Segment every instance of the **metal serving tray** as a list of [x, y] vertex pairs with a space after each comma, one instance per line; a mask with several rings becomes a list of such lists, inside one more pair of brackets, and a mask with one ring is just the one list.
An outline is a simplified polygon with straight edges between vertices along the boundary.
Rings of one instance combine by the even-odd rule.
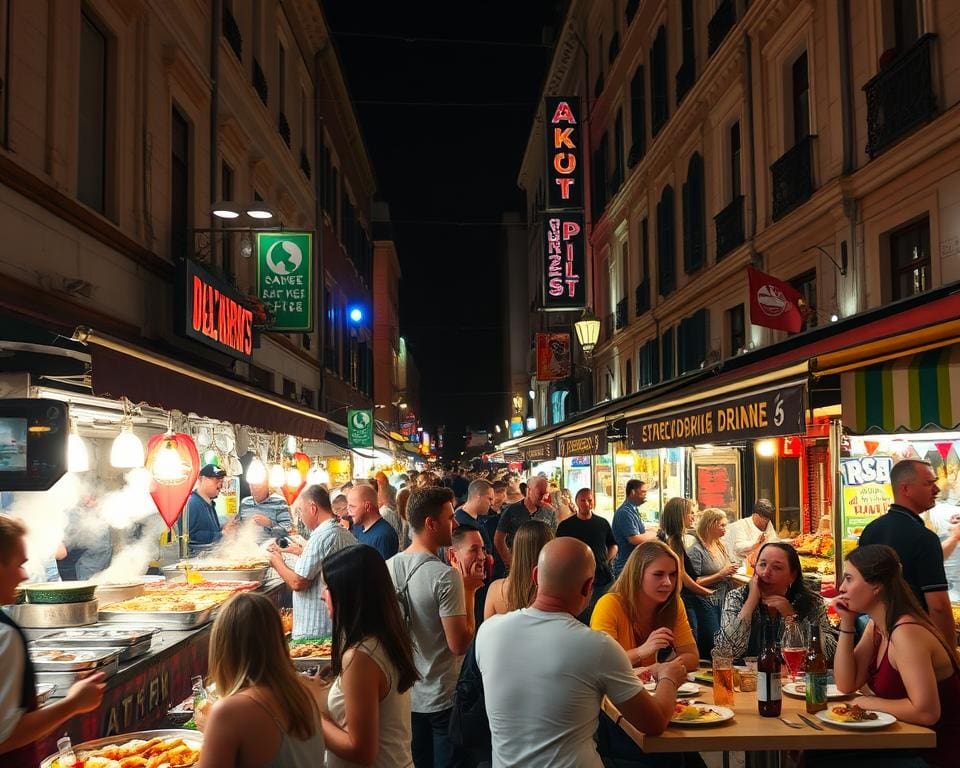
[[[37, 648], [31, 647], [29, 650], [34, 669], [38, 672], [57, 672], [94, 670], [119, 658], [120, 650], [116, 648]], [[61, 653], [75, 657], [71, 659], [57, 660], [49, 657]]]
[[[73, 747], [75, 753], [79, 756], [79, 753], [100, 749], [107, 746], [122, 745], [135, 739], [149, 740], [155, 738], [169, 739], [180, 738], [192, 749], [197, 750], [202, 748], [203, 734], [197, 731], [181, 729], [167, 729], [163, 730], [140, 731], [121, 734], [82, 743]], [[59, 755], [54, 754], [47, 757], [40, 764], [40, 768], [52, 768]]]
[[[208, 569], [199, 563], [191, 563], [191, 570], [201, 574], [206, 579], [210, 581], [254, 581], [262, 583], [270, 566], [264, 566], [252, 569], [234, 570], [224, 570]], [[161, 568], [166, 580], [175, 581], [186, 581], [186, 571], [175, 564]]]
[[77, 603], [45, 604], [34, 604], [26, 603], [17, 605], [5, 606], [4, 610], [21, 628], [44, 629], [81, 626], [95, 624], [97, 620], [98, 601], [94, 599], [89, 601]]
[[154, 628], [96, 626], [88, 628], [73, 628], [55, 632], [33, 641], [33, 645], [40, 647], [74, 648], [109, 647], [123, 648], [138, 645], [146, 641], [150, 641], [158, 630]]
[[76, 681], [95, 673], [101, 673], [108, 679], [118, 672], [119, 664], [119, 656], [104, 665], [92, 670], [84, 670], [53, 672], [35, 672], [37, 684], [51, 684], [63, 691], [67, 691]]
[[218, 606], [212, 606], [199, 611], [170, 611], [166, 612], [158, 611], [99, 611], [99, 617], [101, 622], [122, 624], [149, 625], [164, 629], [190, 629], [201, 626], [211, 621]]
[[57, 686], [53, 684], [46, 683], [36, 684], [37, 706], [43, 705], [56, 690]]

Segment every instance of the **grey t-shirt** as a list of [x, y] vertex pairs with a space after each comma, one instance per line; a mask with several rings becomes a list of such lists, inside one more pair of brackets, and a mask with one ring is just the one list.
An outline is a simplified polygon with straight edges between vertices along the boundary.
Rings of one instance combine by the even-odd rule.
[[412, 688], [411, 711], [421, 713], [439, 712], [451, 707], [463, 657], [454, 655], [448, 647], [441, 619], [466, 614], [463, 580], [458, 572], [432, 555], [423, 553], [407, 554], [402, 552], [387, 560], [387, 567], [397, 591], [401, 591], [415, 567], [422, 563], [409, 580], [410, 629], [416, 669], [421, 677]]

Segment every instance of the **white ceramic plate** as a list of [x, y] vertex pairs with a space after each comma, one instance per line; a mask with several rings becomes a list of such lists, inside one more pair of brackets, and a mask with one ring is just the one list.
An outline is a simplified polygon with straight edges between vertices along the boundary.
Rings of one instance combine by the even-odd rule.
[[701, 721], [693, 720], [671, 720], [669, 724], [680, 727], [705, 727], [714, 726], [728, 721], [733, 719], [735, 714], [733, 710], [725, 707], [706, 704], [695, 704], [700, 708], [705, 709], [709, 709], [719, 715], [718, 719], [705, 720]]
[[[701, 692], [700, 686], [690, 682], [681, 684], [677, 691], [677, 695], [682, 697], [695, 696]], [[657, 682], [644, 683], [645, 690], [652, 692], [656, 689]]]
[[831, 719], [828, 714], [829, 710], [817, 712], [816, 717], [821, 721], [829, 725], [841, 728], [856, 730], [867, 730], [883, 728], [896, 723], [897, 719], [893, 716], [885, 712], [874, 711], [877, 716], [876, 720], [863, 721], [859, 722], [842, 722]]
[[[803, 699], [805, 698], [805, 683], [787, 683], [782, 686], [783, 693], [792, 697]], [[828, 700], [833, 700], [846, 698], [847, 694], [842, 693], [835, 684], [828, 684], [826, 692]]]

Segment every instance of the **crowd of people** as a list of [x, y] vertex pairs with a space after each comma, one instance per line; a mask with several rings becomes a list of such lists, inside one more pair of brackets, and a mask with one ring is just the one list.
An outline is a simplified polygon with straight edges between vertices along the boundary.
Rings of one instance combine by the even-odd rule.
[[[660, 734], [671, 720], [679, 687], [716, 645], [733, 658], [758, 655], [761, 625], [799, 619], [817, 625], [839, 689], [850, 694], [869, 686], [854, 702], [936, 730], [937, 750], [884, 756], [898, 765], [946, 767], [960, 752], [960, 670], [955, 653], [956, 628], [937, 611], [947, 590], [942, 547], [935, 534], [916, 522], [936, 497], [936, 480], [925, 462], [902, 461], [891, 474], [896, 504], [863, 531], [859, 547], [848, 555], [834, 604], [840, 627], [830, 625], [825, 600], [805, 584], [799, 557], [791, 543], [777, 539], [770, 502], [757, 500], [750, 517], [730, 523], [725, 513], [679, 497], [666, 501], [656, 532], [644, 524], [645, 485], [632, 479], [611, 523], [594, 514], [591, 489], [580, 489], [562, 511], [546, 477], [495, 477], [427, 472], [400, 477], [397, 491], [385, 475], [335, 490], [310, 485], [296, 498], [289, 521], [267, 489], [251, 489], [252, 502], [241, 509], [269, 534], [301, 527], [307, 538], [269, 545], [271, 564], [294, 593], [294, 637], [332, 636], [330, 674], [297, 675], [289, 661], [279, 615], [267, 598], [248, 592], [231, 597], [218, 614], [210, 637], [210, 674], [219, 698], [202, 722], [205, 737], [200, 766], [512, 766], [700, 766], [699, 754], [647, 755], [619, 727], [623, 720], [645, 734]], [[22, 635], [0, 612], [0, 655], [15, 673], [0, 683], [0, 754], [12, 751], [98, 704], [104, 687], [97, 676], [78, 683], [55, 705], [37, 710]], [[0, 598], [6, 600], [22, 577], [24, 527], [10, 518], [0, 518]], [[811, 765], [855, 764], [860, 755], [810, 754]], [[733, 578], [742, 559], [755, 569], [745, 584]], [[604, 696], [620, 711], [616, 722], [601, 712]]]

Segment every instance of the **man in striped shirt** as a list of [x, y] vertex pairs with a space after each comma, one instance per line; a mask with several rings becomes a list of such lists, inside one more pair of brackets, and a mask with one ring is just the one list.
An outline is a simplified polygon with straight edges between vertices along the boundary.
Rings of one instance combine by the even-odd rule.
[[[329, 495], [319, 484], [306, 487], [294, 504], [294, 511], [311, 533], [306, 545], [301, 546], [292, 541], [285, 550], [281, 550], [276, 543], [270, 545], [270, 563], [293, 592], [293, 638], [308, 637], [329, 637], [332, 633], [332, 621], [326, 609], [322, 594], [325, 587], [321, 575], [322, 562], [328, 555], [358, 543], [353, 535], [338, 525], [332, 510]], [[283, 552], [300, 556], [292, 569], [284, 561]]]

